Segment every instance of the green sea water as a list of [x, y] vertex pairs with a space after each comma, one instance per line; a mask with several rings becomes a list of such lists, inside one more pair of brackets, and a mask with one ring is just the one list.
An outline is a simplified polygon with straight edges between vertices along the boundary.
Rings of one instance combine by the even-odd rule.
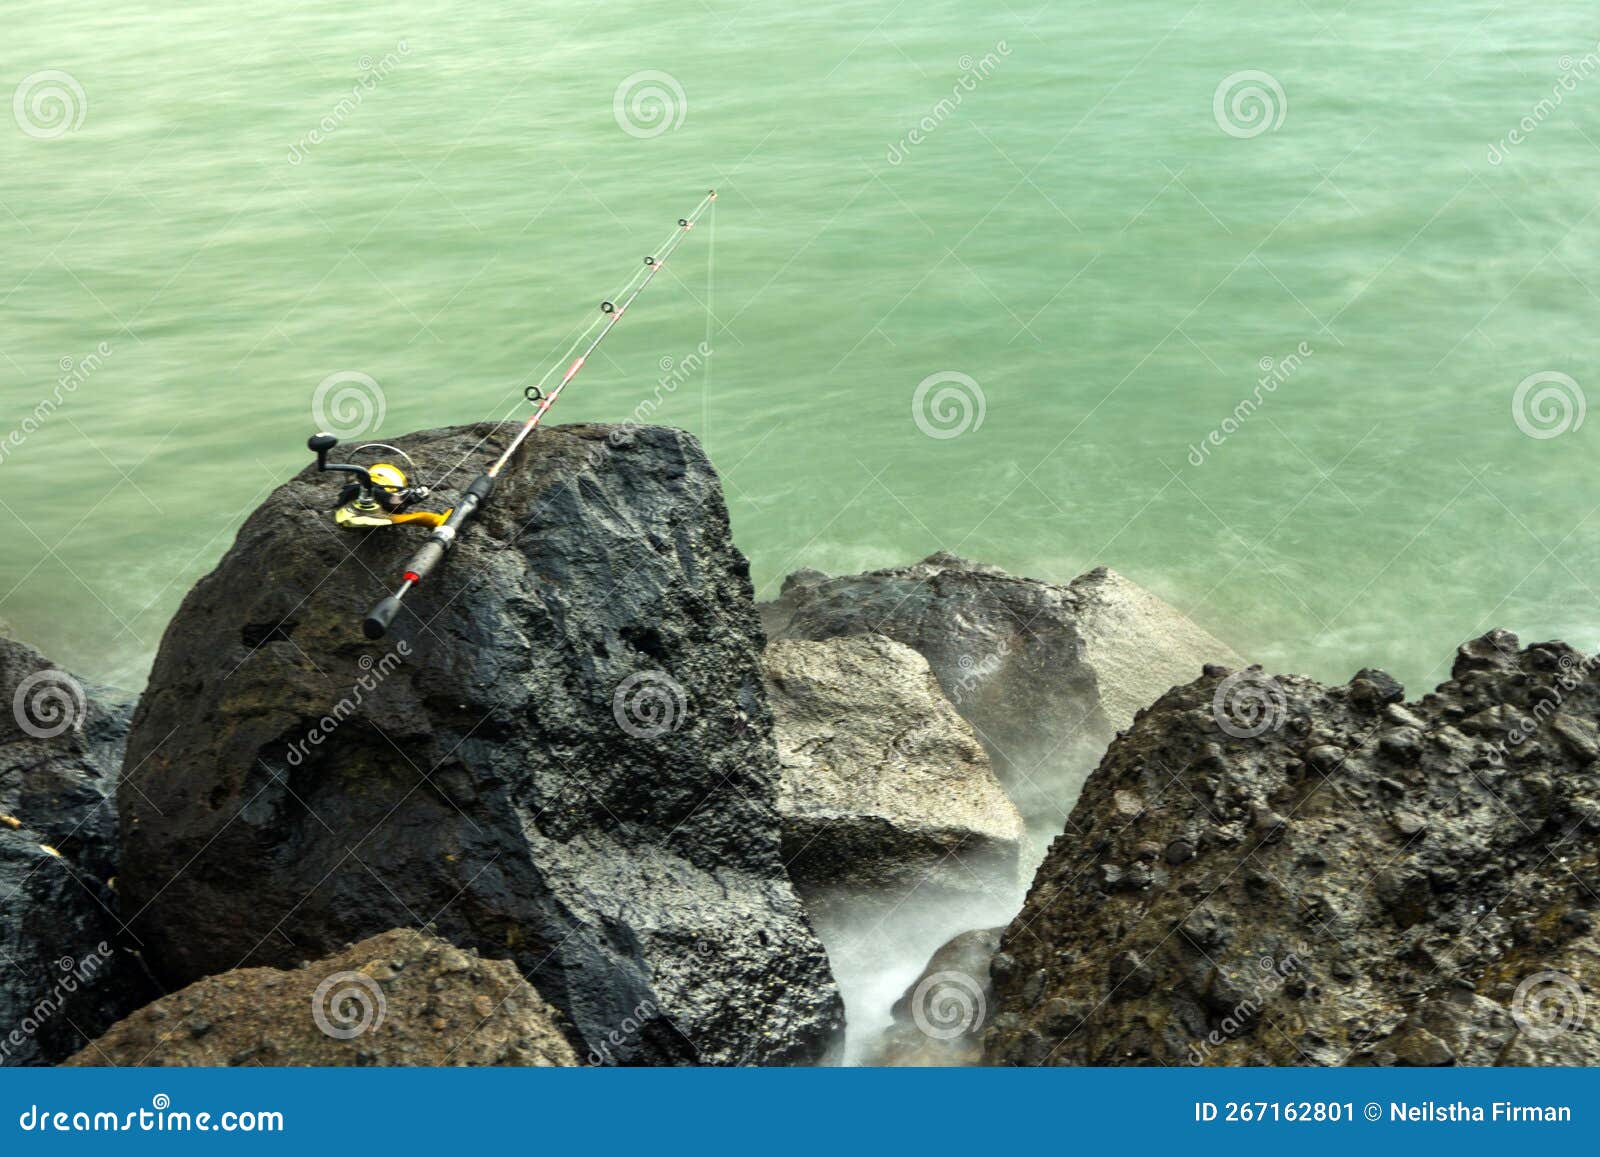
[[1596, 420], [1579, 421], [1597, 374], [1600, 23], [1591, 4], [1250, 4], [1221, 0], [1130, 0], [1126, 4], [699, 0], [691, 4], [212, 3], [195, 8], [69, 1], [44, 8], [7, 3], [0, 68], [0, 418], [0, 613], [16, 633], [82, 674], [138, 686], [174, 608], [269, 489], [304, 464], [317, 387], [332, 375], [367, 375], [383, 405], [368, 437], [500, 416], [710, 185], [717, 207], [560, 404], [558, 420], [623, 420], [659, 397], [655, 419], [696, 433], [723, 474], [737, 535], [764, 595], [802, 564], [836, 572], [908, 562], [941, 548], [1058, 581], [1103, 562], [1124, 571], [1269, 668], [1341, 680], [1363, 665], [1386, 666], [1418, 692], [1443, 676], [1456, 643], [1491, 626], [1597, 645]]

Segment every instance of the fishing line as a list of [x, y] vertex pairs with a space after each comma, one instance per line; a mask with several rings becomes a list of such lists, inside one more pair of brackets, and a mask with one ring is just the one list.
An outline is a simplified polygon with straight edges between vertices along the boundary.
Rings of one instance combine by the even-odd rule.
[[[460, 502], [413, 554], [395, 591], [374, 605], [363, 622], [363, 633], [370, 639], [382, 638], [401, 608], [403, 597], [437, 567], [454, 545], [461, 529], [492, 496], [499, 476], [516, 453], [539, 426], [546, 414], [681, 244], [699, 220], [714, 203], [717, 195], [712, 189], [678, 225], [662, 246], [644, 259], [643, 269], [637, 271], [616, 295], [601, 302], [601, 316], [590, 323], [538, 383], [524, 389], [525, 398], [537, 406], [504, 450], [467, 488]], [[318, 434], [308, 444], [319, 453], [319, 465], [324, 467], [331, 436]], [[567, 366], [558, 383], [546, 394], [543, 387], [563, 364]], [[488, 440], [488, 435], [469, 452], [470, 457]], [[459, 468], [460, 462], [440, 479]], [[707, 334], [712, 324], [708, 314]]]

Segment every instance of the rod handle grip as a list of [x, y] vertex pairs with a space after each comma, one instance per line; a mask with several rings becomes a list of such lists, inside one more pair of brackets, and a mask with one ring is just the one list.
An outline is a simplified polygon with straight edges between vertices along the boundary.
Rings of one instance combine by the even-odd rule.
[[401, 608], [401, 599], [395, 594], [386, 597], [372, 607], [363, 621], [363, 633], [367, 639], [375, 640], [383, 637]]

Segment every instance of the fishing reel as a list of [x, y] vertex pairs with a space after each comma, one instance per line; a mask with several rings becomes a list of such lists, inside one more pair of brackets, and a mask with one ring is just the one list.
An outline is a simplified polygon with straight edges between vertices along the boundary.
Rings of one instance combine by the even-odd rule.
[[[352, 479], [339, 489], [339, 498], [334, 504], [334, 519], [339, 525], [372, 526], [428, 519], [405, 514], [405, 508], [430, 496], [429, 487], [411, 485], [405, 471], [390, 461], [374, 462], [369, 466], [358, 466], [357, 462], [329, 462], [328, 454], [339, 442], [339, 438], [325, 432], [307, 437], [306, 448], [317, 455], [317, 469], [334, 474], [348, 474]], [[369, 442], [354, 448], [352, 456], [366, 450], [382, 450], [403, 460], [411, 470], [416, 470], [416, 464], [408, 453], [385, 442]]]

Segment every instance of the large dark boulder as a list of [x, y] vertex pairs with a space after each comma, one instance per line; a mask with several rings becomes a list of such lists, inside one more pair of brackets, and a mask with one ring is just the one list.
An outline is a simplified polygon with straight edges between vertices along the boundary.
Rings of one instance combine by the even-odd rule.
[[974, 728], [1040, 848], [1062, 826], [1083, 781], [1117, 731], [1131, 722], [1134, 713], [1171, 687], [1194, 679], [1206, 663], [1240, 663], [1233, 652], [1168, 604], [1113, 571], [1099, 567], [1063, 586], [1008, 574], [1000, 569], [940, 552], [914, 565], [832, 578], [815, 571], [800, 571], [787, 578], [779, 598], [760, 607], [768, 638], [818, 640], [877, 632], [924, 655], [949, 699]]
[[993, 961], [996, 1012], [986, 1037], [986, 1060], [998, 1064], [1423, 1064], [1600, 1064], [1600, 935], [1600, 685], [1595, 661], [1558, 642], [1518, 649], [1516, 636], [1497, 631], [1460, 648], [1450, 680], [1415, 703], [1383, 671], [1363, 670], [1346, 686], [1218, 668], [1160, 698], [1116, 742], [1091, 778]]
[[[336, 531], [327, 515], [334, 484], [308, 467], [253, 513], [215, 571], [195, 586], [167, 630], [131, 734], [122, 802], [123, 894], [163, 976], [173, 985], [246, 965], [290, 966], [389, 928], [435, 924], [442, 938], [518, 964], [538, 990], [570, 1019], [578, 1052], [622, 1063], [780, 1063], [818, 1060], [837, 1034], [842, 1009], [825, 957], [781, 866], [776, 796], [779, 772], [757, 659], [761, 640], [745, 560], [732, 545], [718, 480], [695, 440], [677, 430], [570, 426], [541, 430], [434, 580], [413, 593], [388, 640], [365, 642], [358, 622], [423, 536], [418, 530]], [[467, 463], [449, 482], [459, 488], [514, 429], [489, 424], [410, 435], [397, 443], [425, 468]]]

